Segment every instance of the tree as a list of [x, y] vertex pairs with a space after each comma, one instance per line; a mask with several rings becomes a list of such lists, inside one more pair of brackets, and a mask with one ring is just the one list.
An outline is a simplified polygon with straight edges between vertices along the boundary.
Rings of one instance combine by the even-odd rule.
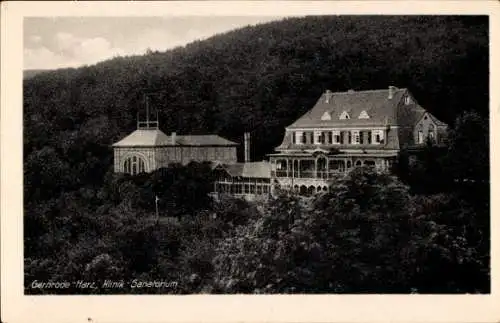
[[478, 114], [472, 111], [467, 111], [458, 116], [455, 122], [454, 127], [450, 129], [449, 140], [449, 146], [447, 160], [447, 166], [454, 179], [461, 181], [465, 180], [480, 181], [489, 181], [489, 129], [487, 121]]

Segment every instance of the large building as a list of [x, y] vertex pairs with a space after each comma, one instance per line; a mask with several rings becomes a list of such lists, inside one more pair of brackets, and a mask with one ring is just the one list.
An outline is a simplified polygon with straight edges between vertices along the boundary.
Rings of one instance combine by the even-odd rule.
[[238, 144], [216, 135], [178, 135], [173, 131], [169, 137], [159, 129], [158, 121], [148, 121], [144, 122], [138, 122], [136, 130], [121, 140], [113, 144], [114, 156], [114, 170], [118, 173], [126, 173], [134, 175], [143, 172], [151, 172], [159, 168], [168, 167], [169, 164], [179, 163], [185, 165], [192, 161], [202, 162], [209, 161], [223, 163], [237, 163], [237, 148]]
[[281, 144], [275, 148], [276, 152], [269, 155], [271, 166], [271, 177], [273, 182], [284, 188], [293, 189], [303, 193], [310, 193], [318, 191], [326, 191], [332, 182], [355, 167], [365, 165], [374, 167], [380, 171], [387, 171], [395, 160], [401, 149], [423, 146], [427, 140], [442, 144], [446, 134], [447, 125], [439, 120], [419, 105], [409, 91], [391, 86], [387, 89], [363, 91], [332, 92], [327, 90], [319, 99], [312, 109], [286, 128], [284, 138]]

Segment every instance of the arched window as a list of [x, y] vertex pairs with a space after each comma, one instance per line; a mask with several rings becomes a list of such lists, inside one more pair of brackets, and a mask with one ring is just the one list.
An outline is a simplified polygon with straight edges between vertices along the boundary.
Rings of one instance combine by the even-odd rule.
[[146, 171], [145, 164], [143, 158], [136, 156], [132, 156], [128, 158], [127, 158], [124, 163], [124, 172], [133, 175], [135, 175]]

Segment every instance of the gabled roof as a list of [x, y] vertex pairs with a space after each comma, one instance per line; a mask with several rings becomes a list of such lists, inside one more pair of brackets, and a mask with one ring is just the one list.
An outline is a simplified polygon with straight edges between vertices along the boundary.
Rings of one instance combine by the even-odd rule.
[[447, 127], [447, 124], [437, 119], [436, 117], [429, 113], [427, 113], [427, 114], [436, 125], [437, 126]]
[[229, 175], [233, 177], [259, 178], [271, 178], [271, 167], [269, 162], [263, 161], [259, 162], [248, 162], [244, 163], [224, 164], [220, 164], [216, 167], [226, 170]]
[[195, 146], [229, 146], [238, 145], [238, 143], [233, 142], [217, 135], [210, 134], [212, 135], [180, 135], [176, 136], [176, 142], [178, 145]]
[[114, 144], [113, 147], [137, 147], [144, 146], [142, 147], [161, 146], [237, 146], [238, 144], [216, 135], [211, 134], [209, 135], [175, 135], [175, 144], [172, 140], [172, 136], [168, 136], [159, 129], [139, 129]]
[[120, 147], [143, 146], [157, 146], [166, 144], [168, 141], [168, 137], [162, 131], [158, 129], [144, 130], [136, 130], [121, 140], [113, 144], [113, 147]]
[[[365, 125], [383, 125], [387, 122], [389, 124], [395, 125], [397, 116], [397, 106], [408, 89], [402, 89], [394, 88], [392, 98], [389, 98], [389, 89], [360, 91], [353, 91], [329, 93], [325, 93], [321, 96], [312, 109], [288, 127], [291, 128], [331, 126], [335, 127]], [[352, 117], [349, 119], [339, 120], [339, 118], [345, 110]], [[371, 117], [368, 119], [358, 119], [358, 117], [363, 110]], [[321, 117], [327, 111], [331, 116], [331, 120], [322, 120]], [[327, 104], [326, 95], [330, 96]]]

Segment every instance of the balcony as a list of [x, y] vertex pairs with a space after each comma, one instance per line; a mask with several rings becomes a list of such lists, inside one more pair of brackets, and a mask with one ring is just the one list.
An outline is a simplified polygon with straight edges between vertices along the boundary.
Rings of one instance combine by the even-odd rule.
[[312, 179], [316, 179], [327, 180], [336, 178], [340, 175], [346, 174], [345, 170], [341, 170], [317, 171], [311, 170], [287, 172], [286, 170], [280, 170], [276, 171], [272, 171], [271, 174], [272, 177], [283, 178], [295, 178]]

